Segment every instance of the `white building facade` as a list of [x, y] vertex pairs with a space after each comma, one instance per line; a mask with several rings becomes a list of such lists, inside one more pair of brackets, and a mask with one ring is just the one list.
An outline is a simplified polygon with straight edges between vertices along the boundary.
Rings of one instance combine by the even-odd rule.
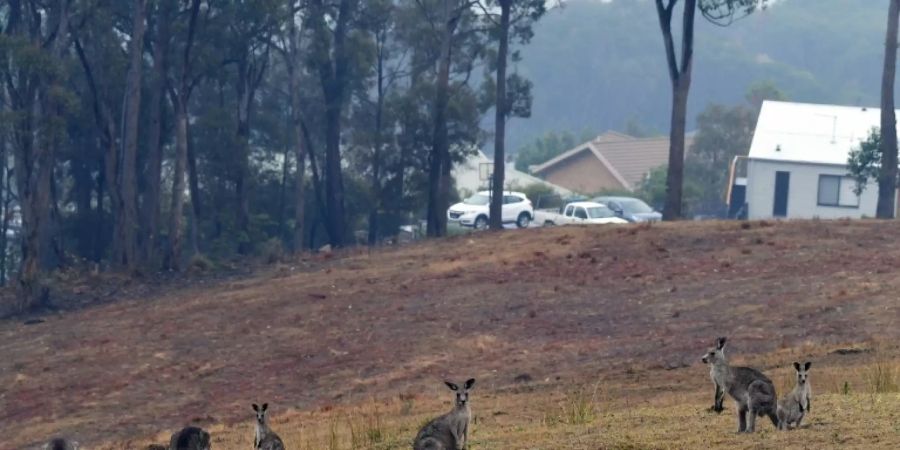
[[850, 152], [869, 136], [870, 131], [880, 125], [880, 111], [876, 108], [867, 108], [766, 101], [762, 107], [748, 157], [746, 191], [747, 218], [752, 219], [783, 218], [790, 219], [827, 219], [875, 217], [878, 191], [877, 182], [870, 180], [860, 196], [855, 194], [855, 181], [848, 176], [847, 162]]

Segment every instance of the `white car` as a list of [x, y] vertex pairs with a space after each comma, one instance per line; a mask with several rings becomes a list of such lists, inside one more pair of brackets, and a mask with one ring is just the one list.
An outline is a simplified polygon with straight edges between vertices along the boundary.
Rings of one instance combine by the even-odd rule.
[[536, 214], [536, 223], [546, 226], [578, 224], [624, 224], [629, 222], [617, 216], [616, 213], [604, 204], [595, 202], [570, 202], [559, 213], [550, 211], [538, 210]]
[[[448, 221], [457, 223], [462, 226], [478, 229], [487, 229], [489, 222], [489, 212], [491, 196], [490, 191], [481, 191], [459, 203], [453, 205], [447, 210]], [[503, 194], [502, 215], [503, 224], [514, 224], [520, 228], [527, 228], [532, 221], [534, 213], [532, 204], [525, 194], [519, 192], [505, 191]]]

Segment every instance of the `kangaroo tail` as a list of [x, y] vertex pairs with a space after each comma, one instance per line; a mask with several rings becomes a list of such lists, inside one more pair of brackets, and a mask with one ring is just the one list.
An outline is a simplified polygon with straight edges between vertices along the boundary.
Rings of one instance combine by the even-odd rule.
[[436, 439], [432, 437], [426, 437], [426, 438], [419, 440], [414, 443], [414, 450], [444, 450], [444, 447], [441, 442]]
[[768, 417], [769, 417], [773, 424], [776, 428], [777, 429], [779, 428], [780, 422], [775, 411], [771, 410], [767, 412]]

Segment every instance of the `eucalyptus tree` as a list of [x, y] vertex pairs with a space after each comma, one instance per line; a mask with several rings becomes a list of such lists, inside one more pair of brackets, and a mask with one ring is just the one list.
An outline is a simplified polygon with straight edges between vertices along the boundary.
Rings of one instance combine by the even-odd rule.
[[894, 94], [894, 90], [898, 44], [898, 16], [900, 16], [900, 0], [888, 0], [889, 3], [881, 91], [880, 145], [881, 157], [880, 172], [878, 178], [878, 198], [876, 212], [877, 218], [893, 218], [895, 214], [895, 201], [896, 203], [898, 153]]
[[21, 262], [17, 280], [21, 291], [14, 309], [25, 310], [40, 306], [47, 296], [47, 288], [42, 279], [42, 271], [51, 268], [60, 255], [55, 255], [53, 216], [53, 176], [57, 151], [64, 141], [64, 118], [72, 104], [72, 98], [65, 84], [68, 67], [64, 63], [71, 42], [69, 33], [72, 10], [72, 0], [59, 0], [44, 2], [8, 0], [2, 18], [2, 43], [0, 47], [1, 71], [8, 104], [8, 115], [15, 174], [15, 187], [21, 212], [22, 234], [20, 241]]
[[[490, 210], [490, 228], [495, 229], [503, 229], [502, 210], [506, 159], [505, 146], [506, 122], [508, 117], [529, 117], [531, 112], [531, 83], [516, 74], [508, 79], [507, 70], [510, 55], [509, 46], [511, 38], [517, 40], [521, 44], [527, 44], [533, 36], [533, 24], [547, 12], [547, 0], [487, 0], [481, 5], [485, 17], [492, 29], [492, 38], [497, 41], [494, 84], [495, 94], [494, 107], [495, 111], [494, 156]], [[513, 51], [512, 56], [513, 62], [520, 59], [518, 51]]]
[[[656, 11], [662, 33], [669, 75], [672, 86], [671, 119], [670, 124], [670, 145], [666, 183], [666, 198], [662, 216], [666, 220], [676, 220], [682, 217], [682, 197], [684, 170], [686, 119], [687, 115], [687, 103], [691, 82], [693, 64], [695, 13], [699, 10], [704, 18], [717, 25], [726, 26], [766, 5], [767, 0], [655, 0]], [[682, 2], [681, 44], [679, 57], [673, 34], [672, 23], [676, 6]]]

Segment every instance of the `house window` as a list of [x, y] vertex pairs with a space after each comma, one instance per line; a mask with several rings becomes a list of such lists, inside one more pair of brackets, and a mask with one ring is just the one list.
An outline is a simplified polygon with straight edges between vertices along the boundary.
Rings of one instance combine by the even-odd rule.
[[857, 208], [859, 205], [859, 197], [853, 192], [854, 186], [854, 182], [851, 178], [835, 175], [819, 175], [817, 204], [820, 206], [827, 206]]

